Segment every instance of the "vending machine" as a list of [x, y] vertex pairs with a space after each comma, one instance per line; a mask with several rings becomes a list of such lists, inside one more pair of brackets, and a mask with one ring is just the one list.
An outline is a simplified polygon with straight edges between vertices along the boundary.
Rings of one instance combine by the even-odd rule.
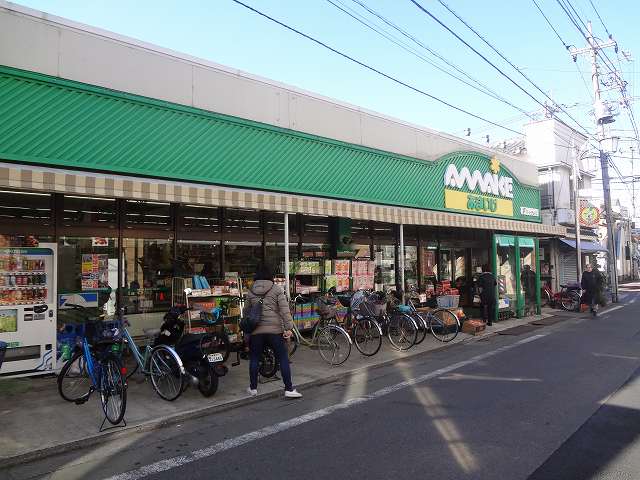
[[49, 373], [56, 369], [56, 335], [57, 331], [56, 306], [56, 244], [42, 243], [35, 247], [12, 247], [0, 248], [0, 340], [8, 344], [4, 360], [0, 368], [0, 376], [23, 376]]

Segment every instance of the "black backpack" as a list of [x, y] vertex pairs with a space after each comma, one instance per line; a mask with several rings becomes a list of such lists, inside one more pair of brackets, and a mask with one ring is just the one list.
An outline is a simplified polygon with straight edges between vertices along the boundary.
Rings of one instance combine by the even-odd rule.
[[274, 283], [267, 292], [262, 295], [257, 294], [251, 290], [251, 293], [258, 297], [258, 301], [253, 304], [249, 308], [244, 310], [243, 317], [240, 322], [240, 328], [245, 335], [251, 334], [255, 330], [262, 320], [263, 306], [264, 298], [268, 295], [275, 285]]

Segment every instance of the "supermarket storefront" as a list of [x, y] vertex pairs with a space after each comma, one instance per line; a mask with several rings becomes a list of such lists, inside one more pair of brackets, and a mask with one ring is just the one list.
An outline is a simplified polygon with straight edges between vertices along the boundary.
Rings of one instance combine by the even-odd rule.
[[[181, 282], [199, 274], [222, 288], [230, 282], [247, 288], [259, 262], [270, 262], [292, 293], [315, 294], [331, 287], [417, 290], [425, 294], [458, 293], [464, 305], [474, 305], [473, 277], [482, 266], [489, 263], [500, 279], [501, 305], [518, 316], [524, 314], [526, 299], [521, 272], [529, 264], [539, 285], [536, 237], [563, 234], [558, 228], [540, 224], [540, 198], [538, 188], [523, 184], [494, 156], [472, 151], [454, 151], [431, 162], [202, 110], [7, 67], [0, 67], [0, 215], [0, 247], [19, 247], [34, 240], [57, 245], [57, 271], [54, 288], [60, 306], [72, 296], [85, 298], [91, 306], [111, 313], [124, 306], [135, 334], [157, 324], [170, 305], [180, 298]], [[5, 295], [1, 300], [3, 309], [17, 300]], [[64, 323], [62, 309], [57, 323]]]

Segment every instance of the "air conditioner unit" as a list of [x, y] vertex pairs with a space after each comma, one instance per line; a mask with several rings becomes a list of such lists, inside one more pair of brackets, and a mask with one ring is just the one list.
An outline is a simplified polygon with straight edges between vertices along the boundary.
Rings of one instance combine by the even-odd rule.
[[566, 225], [575, 225], [575, 214], [573, 209], [560, 208], [556, 210], [556, 220], [557, 224], [568, 226]]

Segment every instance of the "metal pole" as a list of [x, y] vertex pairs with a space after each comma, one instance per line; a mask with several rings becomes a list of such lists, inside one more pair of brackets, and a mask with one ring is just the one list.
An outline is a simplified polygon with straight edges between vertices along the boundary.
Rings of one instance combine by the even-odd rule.
[[400, 267], [400, 281], [402, 296], [402, 300], [404, 304], [405, 297], [405, 273], [404, 262], [405, 258], [404, 243], [403, 224], [399, 224], [399, 236], [400, 250], [399, 255], [400, 259], [399, 263]]
[[284, 213], [284, 246], [285, 250], [284, 255], [284, 264], [285, 286], [285, 293], [288, 299], [290, 297], [290, 282], [289, 271], [290, 273], [289, 264], [289, 234], [288, 213]]
[[580, 283], [582, 271], [581, 248], [580, 241], [581, 243], [580, 222], [580, 213], [578, 181], [578, 174], [577, 161], [574, 154], [573, 161], [573, 193], [575, 221], [576, 261], [576, 282]]

